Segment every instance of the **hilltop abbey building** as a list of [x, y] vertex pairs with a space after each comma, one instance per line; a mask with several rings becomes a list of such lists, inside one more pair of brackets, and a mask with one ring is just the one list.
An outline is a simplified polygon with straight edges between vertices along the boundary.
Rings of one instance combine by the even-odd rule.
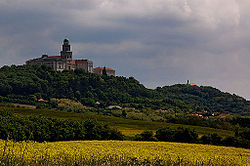
[[102, 75], [103, 73], [104, 72], [99, 70], [101, 69], [105, 69], [108, 76], [115, 76], [115, 70], [111, 69], [112, 68], [104, 68], [98, 67], [94, 69], [93, 68], [93, 62], [87, 59], [81, 59], [73, 60], [72, 57], [72, 53], [70, 44], [68, 39], [64, 39], [61, 52], [60, 51], [60, 56], [49, 56], [45, 54], [41, 56], [43, 57], [28, 60], [27, 59], [26, 64], [31, 65], [45, 65], [57, 71], [69, 70], [82, 69], [86, 72], [95, 73], [99, 75]]

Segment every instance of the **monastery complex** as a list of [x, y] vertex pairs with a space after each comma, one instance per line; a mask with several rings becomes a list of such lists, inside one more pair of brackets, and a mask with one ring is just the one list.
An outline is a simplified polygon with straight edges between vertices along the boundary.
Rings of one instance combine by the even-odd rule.
[[105, 72], [107, 75], [108, 76], [115, 76], [115, 70], [105, 67], [99, 67], [93, 68], [93, 62], [87, 59], [79, 59], [73, 60], [72, 57], [72, 53], [70, 44], [68, 39], [64, 39], [62, 47], [62, 51], [60, 52], [60, 56], [54, 56], [42, 55], [42, 57], [28, 60], [27, 59], [26, 64], [31, 65], [45, 65], [52, 68], [54, 70], [58, 71], [69, 70], [82, 69], [86, 72], [94, 73], [99, 75], [103, 75]]

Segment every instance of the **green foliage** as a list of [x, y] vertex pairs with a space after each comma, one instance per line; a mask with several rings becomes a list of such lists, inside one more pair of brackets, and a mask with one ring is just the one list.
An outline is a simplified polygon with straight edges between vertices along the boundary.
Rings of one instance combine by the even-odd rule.
[[239, 147], [250, 148], [250, 140], [246, 139], [242, 137], [238, 137], [228, 136], [224, 138], [224, 139], [216, 133], [205, 135], [204, 135], [199, 139], [198, 140], [198, 135], [195, 130], [191, 130], [187, 128], [180, 127], [176, 129], [171, 128], [167, 127], [157, 129], [155, 137], [160, 141], [179, 142], [195, 143], [210, 144], [216, 145], [231, 146]]
[[[13, 65], [0, 68], [0, 101], [17, 103], [32, 104], [37, 104], [37, 99], [41, 98], [49, 100], [52, 98], [65, 98], [78, 101], [85, 105], [93, 107], [104, 108], [109, 105], [119, 105], [125, 107], [132, 107], [138, 109], [148, 108], [153, 109], [157, 109], [170, 110], [174, 112], [193, 112], [202, 111], [224, 113], [233, 113], [245, 115], [250, 115], [250, 102], [238, 96], [227, 93], [224, 93], [212, 87], [180, 85], [167, 86], [153, 90], [145, 88], [145, 87], [132, 77], [127, 78], [123, 77], [112, 77], [104, 76], [102, 77], [91, 73], [87, 73], [82, 70], [78, 69], [74, 71], [69, 71], [57, 72], [45, 66], [27, 66], [29, 65], [17, 66]], [[51, 107], [55, 106], [53, 102], [46, 107]], [[160, 117], [153, 117], [158, 121]], [[100, 104], [96, 104], [97, 100]]]
[[[91, 114], [86, 114], [70, 112], [65, 112], [57, 110], [51, 109], [37, 109], [19, 108], [3, 106], [0, 106], [0, 110], [4, 110], [3, 111], [12, 113], [19, 117], [40, 116], [42, 116], [48, 118], [52, 118], [56, 119], [65, 120], [84, 121], [88, 119], [96, 119], [100, 122], [104, 124], [107, 124], [113, 128], [116, 128], [120, 130], [130, 130], [131, 132], [149, 130], [155, 131], [160, 128], [162, 127], [166, 127], [177, 128], [181, 126], [188, 128], [192, 130], [195, 129], [198, 133], [200, 135], [206, 135], [212, 133], [218, 133], [221, 137], [233, 136], [235, 132], [228, 130], [224, 130], [211, 128], [207, 127], [195, 126], [179, 124], [170, 123], [158, 122], [145, 121], [137, 120], [126, 119], [122, 118], [107, 116]], [[137, 133], [134, 134], [138, 134], [138, 132]]]
[[250, 141], [250, 129], [249, 128], [245, 128], [245, 129], [242, 130], [244, 131], [240, 131], [238, 135], [240, 136], [238, 137], [242, 137], [240, 138], [248, 140]]
[[157, 139], [155, 137], [153, 132], [151, 131], [146, 131], [142, 132], [142, 133], [135, 136], [135, 140], [140, 141], [156, 141]]
[[149, 122], [150, 118], [148, 117], [143, 113], [132, 112], [128, 112], [126, 116], [126, 118], [136, 120], [148, 120]]
[[87, 106], [82, 105], [82, 103], [75, 101], [67, 99], [58, 99], [53, 98], [49, 100], [51, 101], [50, 102], [53, 106], [54, 104], [56, 109], [57, 107], [60, 111], [61, 110], [69, 112], [79, 112], [84, 113], [82, 112], [86, 112], [91, 108], [85, 107]]
[[[212, 133], [214, 134], [204, 135], [202, 136], [200, 140], [202, 142], [200, 143], [207, 144], [220, 145], [222, 140], [222, 136], [221, 138], [217, 133]], [[232, 138], [234, 137], [229, 136], [231, 137], [226, 137], [225, 142], [225, 143], [227, 142]]]
[[104, 69], [102, 71], [103, 76], [107, 76], [106, 66], [105, 68], [104, 66]]
[[226, 146], [232, 146], [239, 147], [250, 148], [250, 140], [245, 139], [241, 137], [237, 137], [231, 136], [225, 137], [224, 139], [217, 134], [218, 133], [212, 133], [214, 134], [204, 135], [200, 138], [200, 143], [205, 144], [221, 145]]
[[168, 127], [164, 128], [161, 128], [156, 131], [156, 138], [161, 141], [166, 141], [183, 142], [187, 142], [194, 143], [198, 141], [198, 135], [195, 130], [191, 130], [187, 128], [179, 127], [176, 129], [172, 129]]
[[165, 128], [161, 128], [156, 131], [156, 138], [160, 141], [174, 141], [175, 137], [174, 136], [176, 131], [175, 130], [168, 127], [163, 127]]
[[108, 140], [112, 139], [121, 140], [123, 139], [123, 135], [116, 130], [110, 128], [106, 125], [103, 125], [92, 120], [87, 120], [83, 122], [76, 121], [62, 120], [47, 118], [40, 116], [34, 116], [23, 118], [14, 116], [9, 113], [1, 111], [0, 114], [0, 139], [9, 139], [17, 141], [28, 140], [33, 140], [41, 142], [46, 141], [55, 141], [78, 140]]
[[166, 86], [162, 88], [158, 88], [156, 89], [162, 96], [166, 96], [170, 102], [174, 105], [178, 106], [183, 109], [186, 110], [190, 109], [198, 111], [203, 110], [210, 112], [214, 112], [235, 113], [245, 115], [249, 115], [249, 101], [248, 101], [241, 97], [227, 93], [222, 92], [215, 88], [210, 87], [206, 86], [192, 86], [182, 85], [178, 84], [180, 85]]
[[217, 145], [221, 144], [221, 139], [222, 139], [217, 133], [213, 133], [212, 135], [211, 133], [211, 142], [213, 145]]

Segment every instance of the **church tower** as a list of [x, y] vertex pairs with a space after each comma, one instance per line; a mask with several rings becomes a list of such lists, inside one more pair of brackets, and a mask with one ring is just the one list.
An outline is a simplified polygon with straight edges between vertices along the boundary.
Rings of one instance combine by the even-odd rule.
[[72, 54], [71, 47], [69, 43], [69, 40], [68, 39], [64, 39], [62, 47], [62, 51], [60, 52], [62, 60], [64, 60], [65, 64], [66, 62], [65, 69], [67, 70], [71, 70], [72, 68]]
[[72, 59], [72, 53], [70, 49], [71, 49], [71, 47], [69, 43], [69, 40], [68, 39], [64, 39], [62, 47], [61, 56], [62, 59]]

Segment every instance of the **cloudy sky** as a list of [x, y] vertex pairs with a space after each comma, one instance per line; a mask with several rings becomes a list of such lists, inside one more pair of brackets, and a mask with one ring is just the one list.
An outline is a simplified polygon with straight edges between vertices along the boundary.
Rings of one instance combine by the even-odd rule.
[[5, 0], [0, 0], [0, 66], [15, 64], [24, 64], [27, 59], [39, 57], [44, 53], [51, 55], [59, 55], [60, 48], [63, 38], [68, 37], [72, 45], [74, 58], [86, 58], [92, 60], [95, 66], [107, 66], [115, 69], [117, 75], [132, 76], [149, 88], [180, 83], [184, 83], [189, 80], [199, 85], [213, 86], [223, 91], [233, 93], [250, 99], [250, 0], [244, 0], [120, 0]]

